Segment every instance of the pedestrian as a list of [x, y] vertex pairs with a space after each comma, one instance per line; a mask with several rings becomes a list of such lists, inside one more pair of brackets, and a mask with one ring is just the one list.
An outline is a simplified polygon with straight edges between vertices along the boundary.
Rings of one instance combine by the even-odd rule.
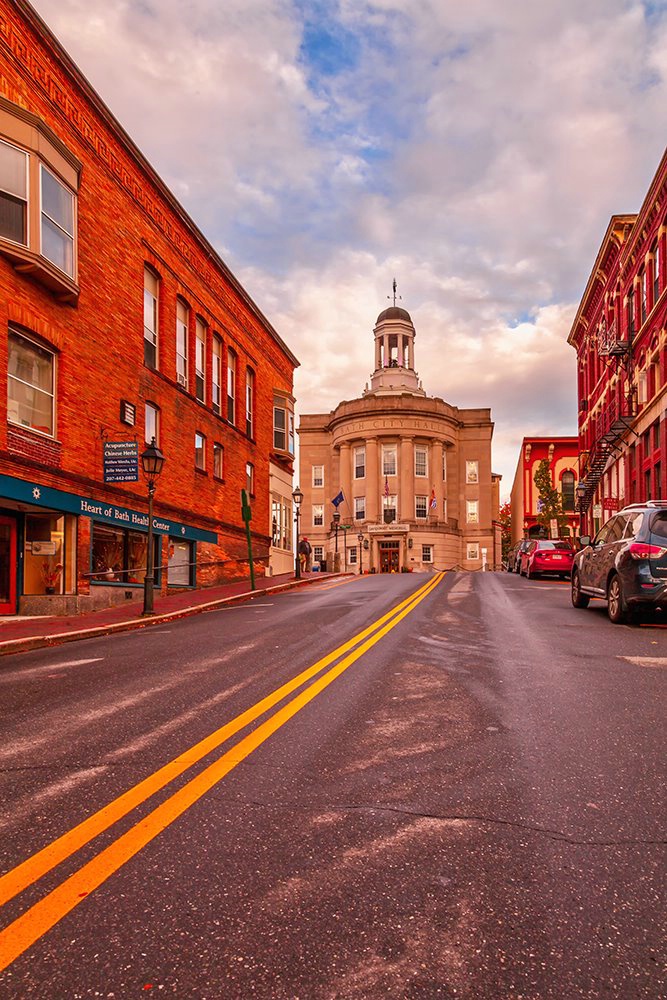
[[310, 561], [312, 549], [307, 537], [304, 536], [299, 543], [298, 550], [299, 557], [301, 568], [303, 572], [309, 572], [311, 565]]

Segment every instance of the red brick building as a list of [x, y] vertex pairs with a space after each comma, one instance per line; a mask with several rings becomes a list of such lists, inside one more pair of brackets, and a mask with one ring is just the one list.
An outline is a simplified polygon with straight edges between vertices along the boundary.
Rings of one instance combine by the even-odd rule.
[[156, 566], [158, 586], [200, 586], [247, 572], [245, 531], [239, 491], [246, 486], [251, 496], [254, 554], [266, 565], [271, 541], [270, 464], [291, 477], [292, 459], [286, 434], [276, 436], [274, 414], [286, 424], [293, 409], [293, 373], [298, 361], [25, 0], [0, 0], [0, 392], [6, 404], [5, 419], [0, 419], [0, 612], [70, 610], [136, 597], [146, 568], [147, 490], [136, 459], [153, 435], [167, 459], [155, 493]]
[[582, 475], [580, 504], [583, 532], [591, 534], [618, 508], [633, 502], [665, 497], [667, 468], [667, 271], [667, 156], [665, 152], [638, 214], [612, 216], [567, 341], [577, 351], [579, 416], [578, 420]]
[[539, 494], [533, 478], [541, 461], [548, 460], [553, 487], [560, 493], [562, 510], [567, 517], [567, 532], [560, 531], [572, 537], [578, 534], [579, 519], [576, 510], [576, 489], [579, 477], [578, 437], [528, 437], [523, 439], [511, 492], [512, 530], [512, 545], [524, 538], [539, 535], [541, 527], [537, 520]]

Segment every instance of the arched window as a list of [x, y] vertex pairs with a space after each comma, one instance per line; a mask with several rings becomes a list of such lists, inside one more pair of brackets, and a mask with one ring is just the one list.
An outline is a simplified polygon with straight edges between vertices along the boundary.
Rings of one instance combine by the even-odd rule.
[[573, 472], [569, 471], [565, 471], [562, 476], [561, 483], [562, 508], [564, 512], [575, 512], [575, 476]]

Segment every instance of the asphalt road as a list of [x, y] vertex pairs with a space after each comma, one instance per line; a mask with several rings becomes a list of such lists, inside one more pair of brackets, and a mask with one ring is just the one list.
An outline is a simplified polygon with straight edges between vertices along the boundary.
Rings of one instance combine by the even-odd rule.
[[328, 582], [145, 630], [4, 658], [0, 662], [0, 872], [0, 999], [9, 1000], [158, 996], [205, 1000], [369, 998], [665, 998], [665, 703], [667, 628], [611, 626], [601, 605], [576, 612], [564, 584], [500, 574], [446, 574], [442, 579], [402, 574]]

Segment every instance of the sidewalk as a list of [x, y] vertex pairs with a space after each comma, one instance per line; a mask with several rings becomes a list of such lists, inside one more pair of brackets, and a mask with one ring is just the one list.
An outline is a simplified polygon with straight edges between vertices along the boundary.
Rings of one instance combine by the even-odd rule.
[[338, 579], [351, 574], [306, 573], [298, 582], [292, 573], [271, 577], [256, 577], [256, 589], [252, 592], [248, 579], [194, 591], [190, 590], [171, 593], [166, 596], [154, 595], [155, 616], [142, 618], [143, 598], [124, 605], [75, 616], [16, 618], [0, 621], [0, 656], [53, 645], [84, 638], [90, 638], [113, 633], [148, 627], [198, 613], [231, 603], [307, 585], [334, 577]]

